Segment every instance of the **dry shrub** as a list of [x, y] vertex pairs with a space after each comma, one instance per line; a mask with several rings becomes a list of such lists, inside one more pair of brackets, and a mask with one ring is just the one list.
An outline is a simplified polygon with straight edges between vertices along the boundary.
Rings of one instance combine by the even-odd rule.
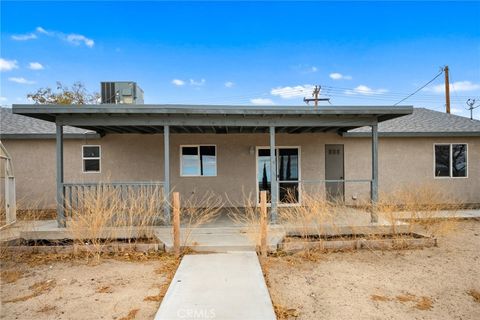
[[439, 219], [440, 211], [447, 210], [455, 213], [460, 207], [460, 202], [447, 193], [444, 189], [439, 188], [431, 184], [420, 184], [404, 186], [390, 193], [382, 193], [377, 206], [377, 210], [379, 217], [384, 219], [390, 223], [392, 227], [392, 234], [398, 234], [398, 226], [408, 224], [407, 231], [411, 233], [421, 230], [432, 236], [440, 236], [456, 230], [457, 222], [453, 219]]
[[181, 200], [180, 217], [180, 222], [183, 227], [182, 233], [183, 242], [181, 246], [184, 248], [191, 245], [190, 240], [191, 234], [194, 229], [215, 220], [220, 214], [224, 206], [222, 198], [212, 192], [206, 192], [203, 196], [199, 197], [194, 193], [190, 196]]
[[28, 288], [33, 292], [27, 295], [4, 301], [6, 303], [14, 303], [22, 301], [25, 301], [51, 291], [56, 285], [56, 281], [54, 280], [48, 280], [46, 281], [37, 282]]
[[[253, 245], [258, 248], [260, 246], [261, 236], [261, 215], [260, 208], [257, 204], [254, 196], [250, 193], [246, 194], [242, 188], [243, 196], [243, 206], [239, 207], [229, 200], [230, 205], [229, 207], [228, 216], [236, 225], [240, 225], [245, 228], [246, 234]], [[267, 235], [269, 231], [267, 224]]]
[[279, 211], [279, 217], [281, 222], [288, 227], [294, 229], [296, 234], [305, 239], [324, 235], [328, 230], [329, 232], [338, 230], [339, 225], [352, 225], [353, 221], [347, 221], [350, 219], [345, 214], [350, 210], [342, 201], [326, 201], [324, 195], [316, 193], [312, 194], [306, 193], [302, 193], [302, 204], [284, 208]]
[[91, 188], [87, 188], [81, 194], [81, 199], [67, 199], [66, 212], [72, 215], [67, 222], [67, 229], [75, 240], [75, 244], [79, 251], [84, 251], [98, 260], [104, 246], [118, 239], [124, 239], [131, 243], [135, 240], [153, 236], [152, 228], [163, 220], [163, 197], [157, 187], [150, 188], [142, 187], [135, 189], [130, 187], [125, 190], [106, 183], [101, 183]]
[[134, 309], [130, 310], [128, 314], [126, 314], [128, 315], [119, 319], [120, 320], [131, 320], [135, 319], [137, 315], [140, 310], [141, 309]]
[[23, 273], [21, 271], [15, 270], [4, 270], [0, 272], [0, 278], [2, 283], [13, 283], [15, 282], [22, 277]]
[[473, 298], [475, 302], [480, 303], [480, 291], [476, 290], [477, 289], [472, 289], [467, 292], [472, 298]]

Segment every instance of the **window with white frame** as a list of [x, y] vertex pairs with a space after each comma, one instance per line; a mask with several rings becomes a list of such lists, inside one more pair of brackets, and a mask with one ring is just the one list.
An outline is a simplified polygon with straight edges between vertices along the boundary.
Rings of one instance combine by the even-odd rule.
[[192, 146], [181, 146], [181, 176], [217, 176], [216, 159], [216, 146], [212, 145], [196, 145]]
[[467, 177], [468, 173], [467, 154], [467, 144], [434, 144], [435, 156], [435, 177]]
[[100, 146], [96, 145], [85, 145], [81, 147], [83, 148], [82, 149], [83, 172], [87, 173], [91, 173], [100, 172], [100, 165], [101, 153]]

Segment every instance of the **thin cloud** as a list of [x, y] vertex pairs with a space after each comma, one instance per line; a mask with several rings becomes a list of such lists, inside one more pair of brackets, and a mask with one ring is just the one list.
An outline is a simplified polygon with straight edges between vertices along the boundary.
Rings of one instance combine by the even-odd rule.
[[11, 77], [7, 79], [12, 82], [14, 82], [20, 84], [34, 84], [37, 82], [30, 80], [28, 80], [22, 77]]
[[43, 70], [44, 68], [44, 67], [41, 63], [37, 62], [30, 62], [28, 68], [32, 70]]
[[[456, 91], [461, 92], [473, 91], [480, 90], [480, 84], [473, 83], [470, 81], [459, 81], [451, 83], [450, 82], [450, 86]], [[438, 84], [440, 85], [436, 85], [424, 88], [423, 91], [425, 91], [442, 94], [440, 93], [445, 93], [445, 85], [443, 84]]]
[[348, 75], [344, 75], [340, 73], [336, 72], [334, 72], [329, 75], [330, 78], [334, 80], [352, 80], [352, 76]]
[[224, 83], [224, 86], [228, 88], [231, 88], [235, 86], [235, 83], [230, 81], [228, 81]]
[[11, 38], [12, 39], [16, 41], [26, 41], [30, 40], [37, 39], [37, 35], [34, 33], [27, 33], [29, 34], [12, 35]]
[[82, 44], [82, 43], [88, 47], [92, 48], [94, 45], [94, 40], [91, 39], [79, 34], [68, 34], [65, 39], [74, 45], [78, 46]]
[[18, 65], [17, 60], [8, 60], [1, 58], [0, 59], [0, 71], [10, 71], [18, 68]]
[[206, 80], [202, 78], [201, 80], [197, 81], [193, 79], [189, 79], [190, 85], [195, 86], [203, 86], [206, 82]]
[[183, 86], [185, 85], [185, 81], [178, 79], [174, 79], [170, 82], [174, 85], [179, 86]]
[[319, 70], [318, 69], [316, 66], [305, 64], [300, 64], [292, 67], [300, 73], [305, 74], [311, 73], [315, 73]]
[[0, 96], [0, 102], [6, 102], [8, 99], [6, 97]]
[[252, 98], [254, 99], [250, 99], [251, 104], [258, 105], [273, 105], [275, 104], [271, 99], [267, 98]]
[[84, 45], [90, 48], [92, 48], [95, 44], [94, 40], [85, 36], [85, 35], [74, 33], [65, 34], [65, 33], [58, 31], [50, 31], [43, 28], [43, 27], [38, 26], [34, 32], [26, 34], [18, 35], [13, 35], [12, 38], [13, 40], [20, 41], [32, 40], [36, 39], [41, 35], [49, 36], [51, 37], [55, 37], [61, 40], [72, 44], [76, 46]]
[[291, 87], [292, 86], [279, 87], [271, 89], [270, 94], [274, 96], [278, 96], [284, 99], [288, 99], [300, 97], [307, 95], [312, 93], [314, 86], [310, 84], [307, 84], [303, 85], [299, 85]]
[[346, 90], [345, 93], [351, 95], [359, 94], [364, 95], [375, 95], [382, 94], [388, 92], [388, 90], [386, 89], [373, 89], [365, 85], [360, 85], [355, 88], [351, 90]]

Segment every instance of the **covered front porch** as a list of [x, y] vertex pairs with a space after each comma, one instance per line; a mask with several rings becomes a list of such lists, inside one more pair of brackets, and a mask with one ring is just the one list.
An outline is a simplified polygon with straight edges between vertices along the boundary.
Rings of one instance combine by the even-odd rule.
[[[139, 193], [163, 200], [161, 207], [155, 208], [167, 224], [171, 221], [170, 192], [175, 187], [172, 183], [172, 163], [172, 153], [180, 152], [171, 146], [172, 136], [196, 136], [219, 135], [251, 136], [253, 140], [260, 138], [264, 141], [251, 143], [249, 153], [255, 153], [257, 167], [261, 156], [264, 168], [255, 168], [257, 179], [254, 200], [261, 188], [269, 192], [270, 212], [270, 221], [274, 224], [278, 222], [278, 209], [283, 205], [286, 185], [295, 193], [299, 193], [309, 185], [368, 184], [370, 189], [370, 199], [373, 205], [378, 199], [378, 122], [412, 113], [412, 107], [323, 107], [318, 110], [302, 107], [266, 107], [220, 106], [152, 105], [95, 105], [73, 106], [51, 105], [44, 106], [14, 105], [13, 112], [57, 123], [56, 124], [56, 160], [57, 220], [59, 227], [65, 227], [68, 215], [68, 209], [81, 204], [83, 192], [102, 188], [116, 190], [118, 197]], [[163, 172], [163, 180], [118, 182], [113, 175], [108, 183], [64, 181], [64, 143], [63, 126], [73, 126], [97, 132], [100, 136], [132, 134], [163, 136], [163, 167], [157, 168]], [[360, 179], [347, 179], [343, 176], [338, 179], [329, 179], [327, 175], [322, 179], [311, 179], [307, 175], [286, 181], [279, 172], [283, 162], [282, 153], [288, 153], [282, 144], [278, 142], [279, 137], [290, 135], [304, 136], [309, 139], [308, 134], [320, 133], [338, 135], [351, 129], [365, 126], [371, 127], [371, 176]], [[215, 176], [214, 179], [224, 179], [235, 185], [235, 176]], [[378, 217], [372, 209], [370, 220], [376, 223]], [[237, 164], [234, 157], [230, 164], [233, 168]], [[300, 157], [300, 151], [295, 156]], [[161, 202], [155, 202], [156, 207]], [[284, 159], [290, 159], [290, 155]], [[241, 185], [235, 186], [240, 189]]]

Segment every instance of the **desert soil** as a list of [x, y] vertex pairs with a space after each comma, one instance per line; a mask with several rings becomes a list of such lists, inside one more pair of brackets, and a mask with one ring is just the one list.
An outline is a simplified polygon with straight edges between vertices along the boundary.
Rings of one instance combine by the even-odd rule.
[[81, 260], [72, 260], [61, 262], [43, 263], [35, 265], [10, 261], [2, 261], [1, 268], [2, 275], [1, 292], [0, 319], [152, 319], [159, 307], [161, 298], [159, 294], [168, 284], [168, 272], [164, 270], [168, 261], [159, 260], [137, 261], [126, 261], [110, 259], [103, 259], [100, 263], [94, 264]]
[[480, 300], [476, 301], [469, 293], [472, 289], [480, 293], [480, 221], [459, 222], [457, 230], [439, 238], [439, 246], [417, 250], [377, 251], [364, 250], [352, 252], [319, 254], [309, 258], [296, 256], [284, 257], [272, 257], [262, 261], [273, 302], [282, 311], [285, 318], [312, 319], [480, 319]]

